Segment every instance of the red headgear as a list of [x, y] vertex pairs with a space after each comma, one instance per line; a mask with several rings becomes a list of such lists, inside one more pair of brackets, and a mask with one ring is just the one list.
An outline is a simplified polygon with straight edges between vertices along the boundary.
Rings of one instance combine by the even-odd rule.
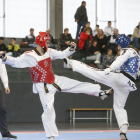
[[46, 43], [46, 40], [50, 40], [50, 39], [49, 35], [45, 32], [39, 32], [39, 34], [36, 38], [36, 44], [40, 45], [42, 48], [45, 47], [47, 51]]

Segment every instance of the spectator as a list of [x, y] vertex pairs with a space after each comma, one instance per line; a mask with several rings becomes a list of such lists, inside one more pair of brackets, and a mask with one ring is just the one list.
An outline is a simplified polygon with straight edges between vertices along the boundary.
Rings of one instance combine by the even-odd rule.
[[110, 49], [107, 50], [107, 56], [106, 54], [103, 58], [102, 69], [110, 68], [108, 67], [113, 63], [114, 59], [114, 56], [112, 54], [112, 50]]
[[85, 28], [85, 27], [89, 27], [90, 29], [90, 34], [93, 38], [92, 30], [90, 26], [90, 22], [87, 22], [85, 26], [81, 29], [81, 32], [83, 32]]
[[97, 35], [96, 34], [95, 38], [97, 41], [97, 45], [99, 46], [101, 54], [102, 53], [106, 53], [107, 49], [107, 45], [108, 41], [107, 38], [102, 29], [99, 29], [99, 31]]
[[6, 52], [7, 50], [6, 45], [2, 42], [4, 42], [4, 38], [2, 37], [0, 37], [0, 51], [2, 51]]
[[105, 27], [105, 31], [104, 31], [106, 36], [108, 37], [109, 36], [113, 35], [114, 28], [112, 27], [111, 26], [112, 22], [111, 24], [111, 21], [108, 21], [108, 26]]
[[49, 34], [50, 38], [50, 48], [56, 49], [55, 48], [55, 46], [53, 37], [50, 33], [50, 29], [48, 29], [47, 28], [46, 33]]
[[16, 45], [16, 38], [11, 38], [11, 42], [8, 46], [7, 48], [7, 52], [11, 52], [12, 53], [7, 53], [7, 55], [11, 55], [11, 54], [15, 57], [17, 57], [19, 52], [20, 52], [20, 47], [17, 43]]
[[117, 50], [117, 53], [115, 57], [114, 56], [114, 61], [119, 55], [120, 57], [120, 50]]
[[96, 27], [93, 31], [93, 37], [94, 37], [98, 34], [99, 30], [99, 25], [96, 25]]
[[95, 39], [91, 41], [91, 44], [88, 48], [88, 57], [87, 55], [86, 60], [95, 60], [94, 64], [95, 63], [96, 64], [100, 64], [100, 58], [101, 56], [100, 49], [97, 45], [97, 39], [96, 41]]
[[114, 31], [114, 35], [111, 35], [110, 41], [108, 42], [110, 42], [109, 47], [113, 52], [113, 54], [116, 54], [118, 49], [118, 46], [115, 42], [118, 35], [119, 35], [118, 31], [119, 30], [115, 28]]
[[77, 28], [76, 39], [78, 39], [80, 35], [80, 30], [82, 25], [84, 27], [86, 23], [88, 20], [86, 8], [85, 5], [86, 7], [86, 2], [84, 1], [82, 1], [82, 4], [77, 10], [74, 17], [76, 22], [77, 22]]
[[90, 34], [90, 27], [86, 27], [82, 33], [81, 31], [81, 33], [78, 46], [79, 46], [79, 49], [82, 50], [83, 56], [83, 58], [84, 60], [87, 54], [87, 50], [89, 46], [90, 42], [92, 39], [91, 35]]
[[28, 42], [29, 46], [32, 47], [37, 47], [37, 45], [35, 41], [34, 30], [32, 27], [30, 30], [30, 35], [26, 36], [25, 38], [25, 42]]
[[134, 41], [134, 46], [135, 48], [139, 48], [140, 38], [140, 23], [139, 21], [139, 25], [135, 27], [133, 34], [131, 39]]
[[64, 33], [60, 34], [60, 44], [61, 50], [65, 50], [70, 44], [73, 39], [72, 38], [71, 34], [69, 34], [69, 30], [70, 29], [66, 28], [64, 29]]

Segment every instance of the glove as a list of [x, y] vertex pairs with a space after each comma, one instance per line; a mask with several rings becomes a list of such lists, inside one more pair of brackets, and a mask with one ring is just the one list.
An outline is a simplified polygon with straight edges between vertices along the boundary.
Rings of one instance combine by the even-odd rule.
[[107, 68], [104, 70], [105, 74], [106, 75], [107, 75], [113, 70], [111, 68]]
[[76, 43], [75, 42], [71, 42], [70, 46], [69, 47], [70, 49], [68, 50], [73, 51], [76, 49]]

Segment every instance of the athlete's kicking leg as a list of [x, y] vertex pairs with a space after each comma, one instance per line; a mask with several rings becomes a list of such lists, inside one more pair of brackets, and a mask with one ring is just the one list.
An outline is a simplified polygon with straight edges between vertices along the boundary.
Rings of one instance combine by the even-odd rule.
[[[102, 70], [96, 69], [89, 66], [81, 62], [74, 60], [64, 60], [67, 61], [67, 67], [74, 69], [72, 70], [80, 73], [89, 78], [97, 81], [113, 88], [114, 90], [114, 109], [115, 113], [118, 123], [118, 124], [120, 128], [121, 136], [122, 134], [121, 138], [125, 137], [125, 139], [127, 139], [125, 135], [127, 131], [128, 125], [127, 113], [125, 109], [124, 108], [126, 101], [130, 91], [132, 91], [136, 90], [135, 84], [129, 79], [121, 73], [116, 73], [112, 72], [108, 75], [105, 75], [104, 71]], [[134, 85], [134, 87], [130, 86], [133, 85]]]

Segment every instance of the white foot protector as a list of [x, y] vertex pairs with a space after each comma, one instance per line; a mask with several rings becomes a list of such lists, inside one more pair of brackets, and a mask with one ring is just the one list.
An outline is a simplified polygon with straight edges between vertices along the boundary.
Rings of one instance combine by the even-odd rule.
[[70, 68], [70, 63], [72, 66], [72, 59], [65, 58], [64, 61], [64, 68]]
[[112, 94], [109, 92], [113, 92], [113, 91], [112, 87], [111, 89], [105, 90], [101, 90], [100, 94], [99, 92], [99, 97], [103, 100], [109, 96], [110, 95]]

